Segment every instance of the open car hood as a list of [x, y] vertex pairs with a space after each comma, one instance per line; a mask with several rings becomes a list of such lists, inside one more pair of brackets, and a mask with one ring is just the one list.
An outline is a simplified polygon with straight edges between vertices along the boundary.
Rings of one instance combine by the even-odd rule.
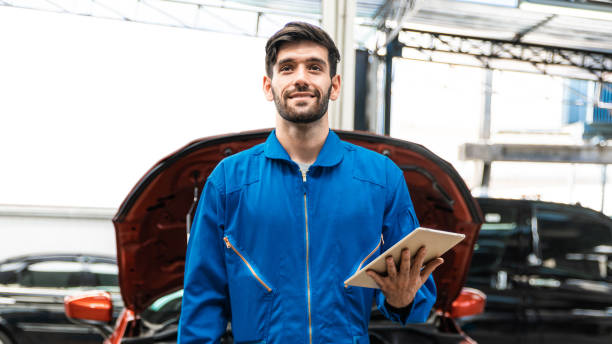
[[[182, 289], [186, 247], [186, 229], [195, 211], [198, 198], [207, 178], [219, 161], [225, 157], [264, 141], [272, 130], [268, 129], [199, 139], [189, 144], [161, 160], [146, 173], [126, 197], [113, 220], [116, 231], [117, 253], [121, 293], [126, 307], [138, 313], [142, 311], [156, 299], [172, 291]], [[420, 145], [387, 137], [357, 132], [335, 131], [342, 139], [389, 156], [404, 172], [418, 218], [422, 226], [466, 234], [465, 240], [444, 255], [445, 263], [435, 271], [438, 294], [436, 309], [443, 311], [450, 311], [451, 304], [459, 294], [466, 277], [475, 243], [482, 220], [480, 209], [460, 176], [451, 165]]]

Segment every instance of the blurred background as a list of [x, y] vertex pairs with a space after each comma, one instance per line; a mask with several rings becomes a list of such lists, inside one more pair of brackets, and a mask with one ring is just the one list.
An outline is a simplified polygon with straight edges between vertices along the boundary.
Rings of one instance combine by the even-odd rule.
[[132, 187], [159, 160], [193, 140], [209, 136], [274, 126], [274, 106], [263, 98], [264, 46], [267, 38], [289, 21], [304, 21], [323, 26], [334, 38], [342, 54], [343, 94], [330, 108], [332, 129], [367, 131], [419, 143], [454, 165], [474, 196], [537, 200], [579, 205], [612, 215], [612, 171], [606, 167], [612, 160], [612, 149], [607, 145], [612, 137], [612, 0], [217, 0], [0, 0], [0, 259], [31, 254], [85, 253], [114, 258], [116, 246], [112, 217]]
[[0, 258], [37, 250], [64, 251], [94, 232], [107, 233], [107, 241], [91, 243], [90, 251], [114, 254], [113, 232], [109, 220], [136, 181], [158, 160], [195, 138], [274, 126], [274, 108], [261, 94], [265, 40], [288, 21], [301, 20], [324, 26], [335, 38], [342, 52], [343, 96], [331, 110], [332, 128], [364, 130], [420, 143], [453, 164], [475, 195], [514, 198], [521, 197], [581, 205], [611, 213], [607, 142], [611, 132], [612, 85], [607, 84], [612, 66], [612, 4], [608, 1], [524, 1], [512, 0], [452, 1], [448, 0], [404, 1], [365, 0], [344, 2], [308, 0], [278, 1], [138, 0], [0, 0], [0, 95]]

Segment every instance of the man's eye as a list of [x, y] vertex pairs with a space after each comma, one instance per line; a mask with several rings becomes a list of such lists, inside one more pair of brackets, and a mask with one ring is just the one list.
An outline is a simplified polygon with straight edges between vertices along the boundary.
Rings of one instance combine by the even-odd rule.
[[322, 70], [320, 66], [316, 65], [314, 65], [310, 66], [310, 68], [311, 70], [320, 71]]
[[290, 71], [291, 69], [291, 67], [289, 66], [282, 66], [278, 69], [282, 72], [286, 71]]

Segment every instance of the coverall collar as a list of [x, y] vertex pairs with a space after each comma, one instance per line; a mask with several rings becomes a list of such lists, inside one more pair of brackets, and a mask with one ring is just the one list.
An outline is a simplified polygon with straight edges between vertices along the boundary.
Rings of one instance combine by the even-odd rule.
[[[339, 137], [331, 130], [329, 130], [326, 140], [315, 162], [312, 166], [325, 166], [329, 167], [334, 166], [341, 162], [343, 158], [343, 145]], [[268, 137], [264, 146], [264, 154], [267, 158], [274, 159], [280, 159], [290, 161], [292, 161], [289, 155], [276, 137], [275, 130], [273, 130]]]

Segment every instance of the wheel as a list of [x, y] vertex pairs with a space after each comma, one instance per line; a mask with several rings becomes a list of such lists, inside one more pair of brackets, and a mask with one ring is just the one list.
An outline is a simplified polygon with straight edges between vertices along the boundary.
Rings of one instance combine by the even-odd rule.
[[0, 331], [0, 344], [14, 344], [13, 342], [4, 332]]

